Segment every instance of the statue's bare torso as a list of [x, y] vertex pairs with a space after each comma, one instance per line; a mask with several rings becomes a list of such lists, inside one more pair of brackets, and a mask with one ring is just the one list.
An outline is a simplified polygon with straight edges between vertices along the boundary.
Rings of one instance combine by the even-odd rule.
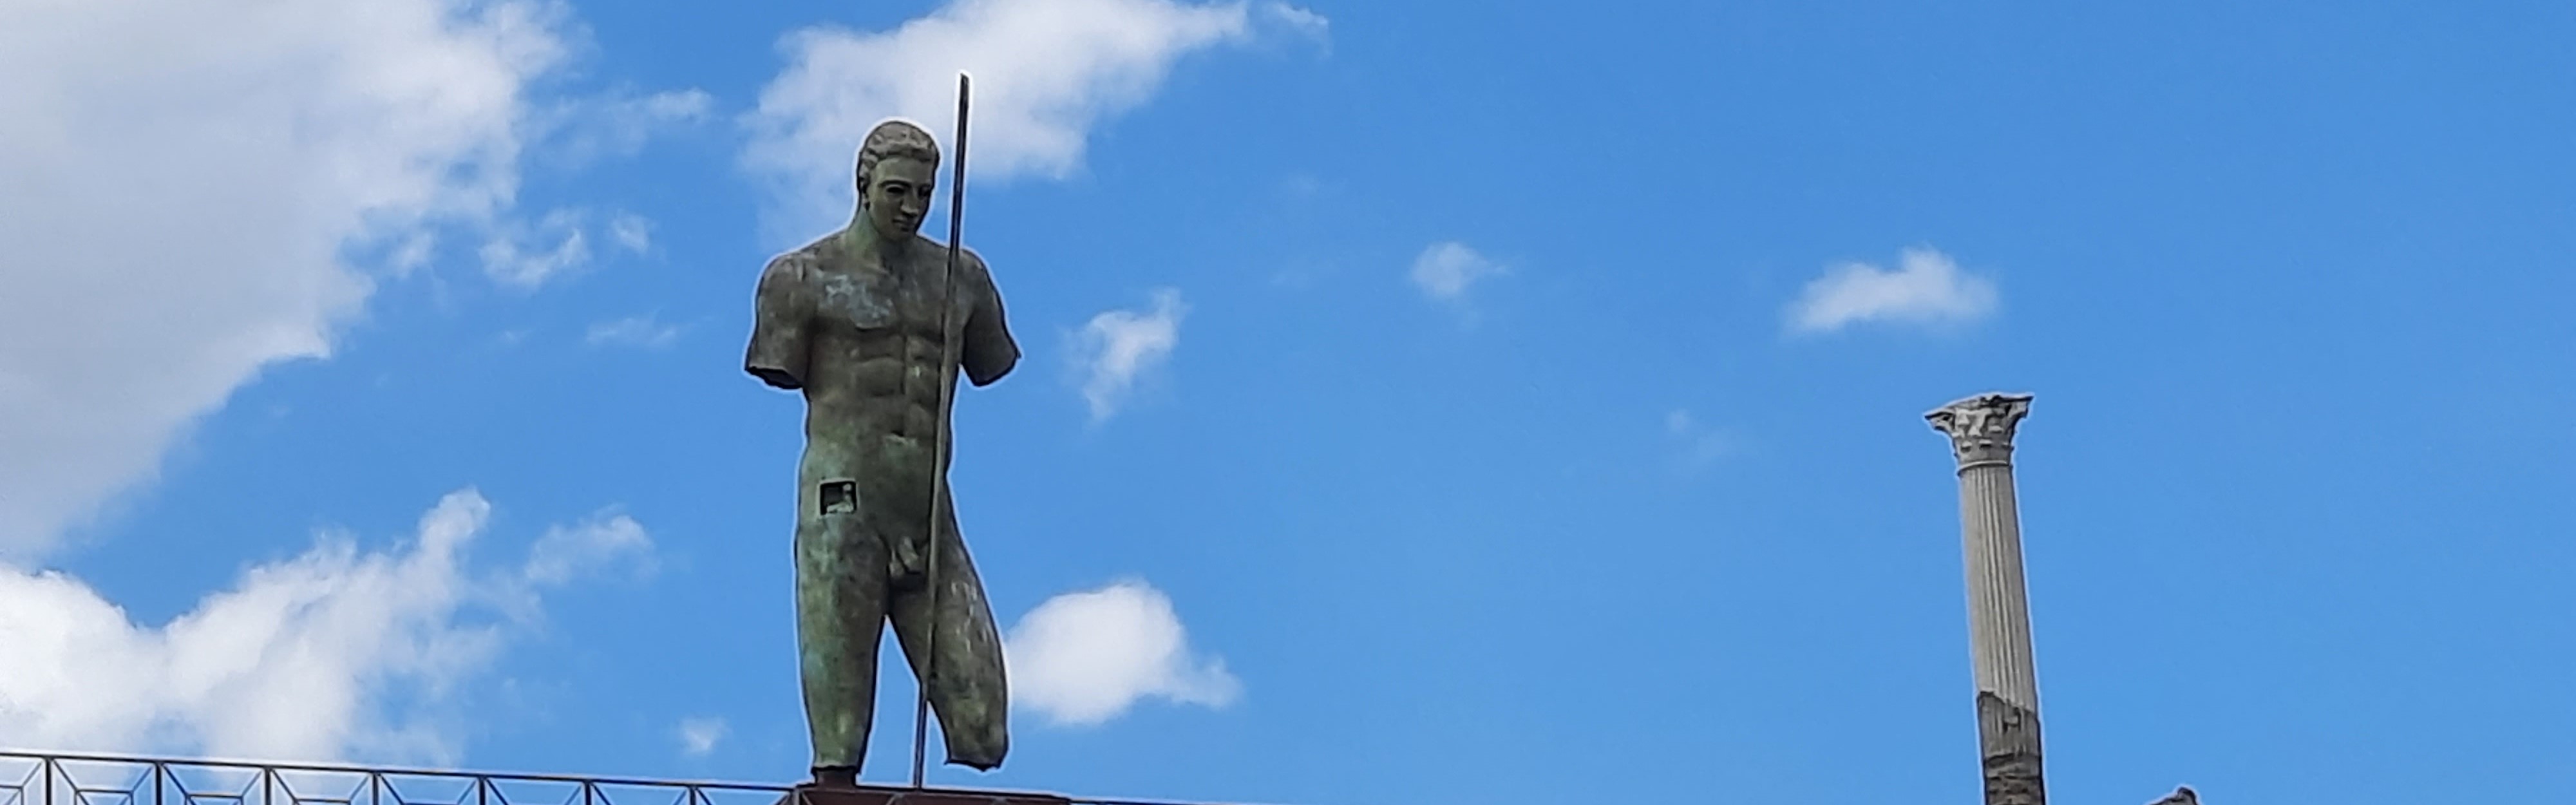
[[746, 370], [777, 388], [800, 390], [806, 403], [806, 443], [798, 474], [796, 551], [798, 619], [806, 704], [814, 741], [816, 769], [855, 769], [863, 758], [874, 701], [877, 648], [883, 624], [890, 619], [917, 678], [926, 679], [952, 762], [988, 769], [998, 764], [1007, 748], [1007, 699], [998, 638], [984, 593], [957, 529], [952, 504], [934, 480], [946, 467], [934, 467], [957, 368], [977, 387], [1007, 375], [1021, 355], [1007, 328], [998, 293], [981, 258], [960, 249], [951, 275], [947, 247], [913, 234], [898, 249], [876, 244], [870, 232], [846, 230], [773, 259], [761, 275]]
[[[774, 259], [761, 279], [761, 305], [749, 371], [775, 386], [802, 390], [807, 403], [806, 433], [810, 446], [855, 446], [884, 434], [919, 440], [934, 439], [950, 411], [942, 410], [942, 382], [954, 382], [944, 373], [940, 307], [947, 248], [919, 235], [902, 249], [866, 248], [845, 233], [837, 233]], [[954, 294], [946, 321], [960, 367], [975, 386], [989, 384], [1011, 370], [1020, 354], [1007, 329], [997, 292], [980, 257], [961, 250], [953, 278]], [[764, 356], [760, 338], [773, 332], [781, 343]], [[802, 355], [796, 354], [790, 340], [804, 341]]]

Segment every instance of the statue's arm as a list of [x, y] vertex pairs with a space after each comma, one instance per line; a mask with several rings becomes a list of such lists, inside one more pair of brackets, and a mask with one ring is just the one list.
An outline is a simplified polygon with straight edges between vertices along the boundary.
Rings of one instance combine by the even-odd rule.
[[978, 388], [996, 382], [1012, 370], [1022, 354], [1009, 330], [1000, 295], [987, 266], [969, 250], [965, 255], [969, 273], [979, 286], [974, 306], [965, 325], [961, 363], [969, 381]]
[[772, 260], [763, 272], [756, 291], [754, 324], [745, 362], [746, 371], [772, 387], [789, 390], [802, 389], [808, 376], [809, 354], [808, 322], [812, 319], [811, 291], [804, 275], [804, 263], [789, 256], [782, 256]]

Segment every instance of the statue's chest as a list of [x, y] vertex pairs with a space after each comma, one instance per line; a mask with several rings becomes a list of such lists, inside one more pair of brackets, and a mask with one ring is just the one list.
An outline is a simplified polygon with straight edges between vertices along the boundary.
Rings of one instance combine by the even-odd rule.
[[[825, 324], [860, 331], [897, 329], [935, 332], [939, 326], [941, 289], [935, 271], [892, 271], [871, 265], [819, 272], [813, 278], [817, 317]], [[960, 325], [961, 300], [951, 299], [948, 323], [952, 329]]]

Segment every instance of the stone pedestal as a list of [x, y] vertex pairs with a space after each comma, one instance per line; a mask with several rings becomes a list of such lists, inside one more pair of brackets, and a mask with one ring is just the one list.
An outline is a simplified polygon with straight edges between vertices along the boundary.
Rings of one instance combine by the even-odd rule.
[[2044, 805], [2041, 737], [2011, 457], [2017, 424], [2028, 412], [2031, 395], [1988, 394], [1955, 402], [1925, 415], [1934, 428], [1951, 437], [1959, 474], [1973, 669], [1987, 805]]
[[779, 801], [779, 805], [1072, 805], [1073, 800], [1064, 796], [1040, 793], [938, 788], [917, 788], [886, 786], [819, 787], [809, 783], [797, 786]]

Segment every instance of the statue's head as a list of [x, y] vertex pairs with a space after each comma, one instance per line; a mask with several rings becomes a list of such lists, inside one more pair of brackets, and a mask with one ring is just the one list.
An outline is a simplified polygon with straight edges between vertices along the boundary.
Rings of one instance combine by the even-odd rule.
[[887, 120], [870, 131], [860, 148], [856, 173], [857, 188], [862, 210], [878, 233], [890, 239], [907, 239], [916, 233], [932, 202], [940, 156], [938, 145], [928, 132], [915, 125], [901, 120]]

